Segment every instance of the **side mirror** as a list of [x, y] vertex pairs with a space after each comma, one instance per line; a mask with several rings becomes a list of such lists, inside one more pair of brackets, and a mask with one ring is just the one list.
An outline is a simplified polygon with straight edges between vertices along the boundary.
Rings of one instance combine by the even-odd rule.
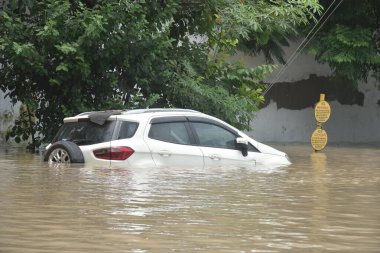
[[242, 153], [242, 154], [245, 158], [248, 154], [248, 141], [246, 139], [239, 137], [237, 138], [236, 139], [236, 145], [237, 149], [239, 149]]

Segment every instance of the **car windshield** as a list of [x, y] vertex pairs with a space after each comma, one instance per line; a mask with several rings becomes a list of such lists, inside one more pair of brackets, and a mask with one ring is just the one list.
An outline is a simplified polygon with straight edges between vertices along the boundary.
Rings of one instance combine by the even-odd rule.
[[104, 142], [111, 141], [114, 131], [115, 125], [115, 121], [106, 121], [103, 125], [99, 125], [88, 121], [82, 122], [72, 122], [66, 123], [62, 126], [53, 140], [53, 142], [60, 141], [64, 140], [73, 142], [79, 145], [87, 145], [99, 143]]

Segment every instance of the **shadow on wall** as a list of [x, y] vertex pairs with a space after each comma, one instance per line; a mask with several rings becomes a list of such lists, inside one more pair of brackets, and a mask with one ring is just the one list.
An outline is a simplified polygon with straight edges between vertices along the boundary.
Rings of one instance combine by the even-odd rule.
[[271, 100], [277, 103], [277, 109], [281, 108], [293, 110], [299, 110], [312, 107], [319, 101], [319, 94], [322, 93], [326, 94], [326, 101], [337, 101], [343, 105], [356, 105], [363, 106], [364, 102], [364, 94], [358, 91], [355, 86], [340, 79], [335, 78], [321, 77], [311, 74], [309, 79], [288, 83], [278, 83], [266, 94], [266, 101], [260, 108], [264, 108], [268, 106]]

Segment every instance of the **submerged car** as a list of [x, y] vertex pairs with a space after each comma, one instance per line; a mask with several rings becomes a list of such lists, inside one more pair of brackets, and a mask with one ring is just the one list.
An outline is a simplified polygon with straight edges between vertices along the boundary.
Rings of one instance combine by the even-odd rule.
[[44, 158], [49, 164], [62, 163], [94, 163], [100, 165], [124, 166], [128, 167], [165, 166], [200, 166], [204, 167], [223, 166], [236, 166], [251, 167], [257, 164], [286, 165], [291, 164], [286, 154], [273, 148], [256, 141], [232, 126], [219, 119], [193, 110], [181, 109], [137, 109], [126, 111], [112, 111], [88, 112], [64, 119], [64, 123], [52, 141], [46, 148]]

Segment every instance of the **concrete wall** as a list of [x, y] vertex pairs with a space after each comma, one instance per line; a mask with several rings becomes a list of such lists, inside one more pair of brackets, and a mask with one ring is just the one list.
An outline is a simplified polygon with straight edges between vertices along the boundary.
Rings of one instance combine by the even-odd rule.
[[[364, 105], [343, 105], [336, 101], [329, 101], [332, 110], [332, 114], [329, 120], [323, 126], [328, 134], [330, 143], [339, 142], [349, 142], [361, 143], [380, 142], [380, 107], [374, 99], [375, 95], [379, 96], [379, 92], [375, 91], [371, 94], [369, 89], [365, 94]], [[278, 108], [276, 101], [271, 101], [268, 105], [260, 110], [252, 123], [253, 129], [249, 134], [259, 141], [274, 142], [309, 142], [312, 133], [316, 127], [316, 122], [314, 116], [314, 111], [312, 107], [298, 110], [294, 110], [283, 108]], [[361, 90], [366, 88], [370, 85], [360, 85]]]
[[[332, 73], [327, 65], [318, 64], [312, 56], [300, 55], [282, 75], [266, 96], [267, 102], [257, 114], [252, 123], [253, 130], [249, 134], [259, 141], [270, 142], [309, 142], [312, 133], [316, 127], [316, 122], [314, 116], [314, 106], [319, 100], [319, 93], [326, 93], [326, 99], [330, 104], [332, 111], [331, 117], [323, 126], [328, 134], [330, 143], [338, 142], [351, 143], [380, 143], [380, 84], [373, 78], [369, 77], [367, 81], [359, 84], [357, 89], [352, 85], [330, 77]], [[242, 55], [234, 57], [245, 61], [247, 65], [253, 67], [265, 62], [262, 58], [253, 58]], [[295, 46], [287, 50], [289, 55], [294, 52]], [[271, 81], [275, 73], [267, 81]]]
[[9, 99], [10, 98], [4, 98], [4, 92], [0, 90], [0, 144], [6, 143], [5, 142], [5, 138], [7, 130], [13, 125], [14, 120], [18, 117], [19, 113], [19, 104], [16, 104], [14, 107]]

